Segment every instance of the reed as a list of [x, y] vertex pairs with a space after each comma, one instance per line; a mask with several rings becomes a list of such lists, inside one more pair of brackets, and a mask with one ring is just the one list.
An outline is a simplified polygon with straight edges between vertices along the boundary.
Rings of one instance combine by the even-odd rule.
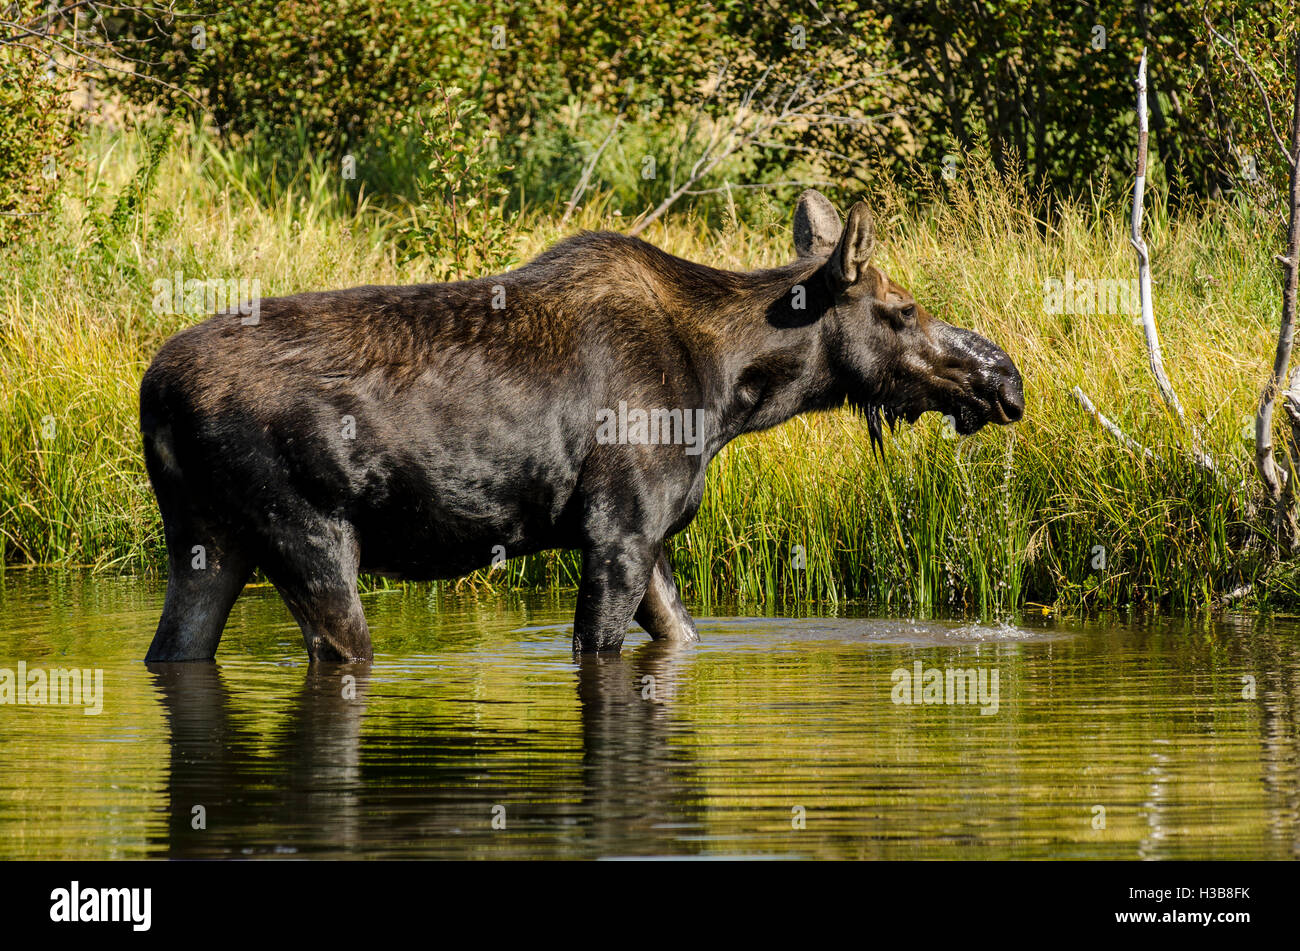
[[[1128, 313], [1047, 312], [1045, 281], [1127, 280], [1135, 275], [1124, 210], [1085, 202], [1062, 206], [1049, 224], [1034, 219], [1030, 197], [974, 161], [919, 208], [901, 206], [886, 180], [871, 197], [882, 239], [879, 262], [934, 314], [1000, 342], [1026, 377], [1027, 418], [1012, 429], [990, 428], [969, 439], [947, 438], [941, 420], [929, 417], [888, 437], [883, 457], [873, 457], [864, 422], [846, 409], [738, 440], [714, 462], [700, 516], [672, 545], [679, 579], [692, 602], [764, 604], [864, 600], [891, 611], [1005, 614], [1046, 604], [1061, 612], [1133, 606], [1191, 609], [1210, 607], [1230, 588], [1252, 581], [1258, 605], [1290, 603], [1298, 588], [1290, 562], [1276, 563], [1247, 541], [1254, 481], [1245, 426], [1268, 367], [1278, 313], [1275, 227], [1248, 206], [1221, 206], [1171, 216], [1156, 200], [1148, 219], [1156, 303], [1170, 376], [1223, 477], [1207, 478], [1185, 460], [1186, 435], [1165, 413], [1148, 374], [1141, 331]], [[60, 210], [31, 239], [0, 253], [0, 543], [5, 564], [86, 564], [113, 570], [158, 571], [164, 564], [160, 521], [145, 479], [136, 425], [136, 386], [151, 355], [166, 336], [203, 315], [154, 312], [151, 282], [169, 276], [257, 279], [265, 296], [353, 284], [427, 281], [429, 268], [418, 260], [399, 266], [397, 237], [410, 218], [403, 204], [360, 197], [323, 162], [273, 169], [246, 155], [220, 149], [204, 134], [182, 129], [153, 171], [149, 194], [127, 219], [109, 222], [115, 197], [131, 185], [152, 144], [143, 134], [97, 132]], [[653, 225], [644, 237], [675, 254], [723, 267], [756, 268], [790, 258], [789, 222], [775, 212], [751, 221], [678, 212]], [[528, 557], [449, 585], [573, 585], [578, 574], [571, 554]], [[558, 210], [524, 207], [514, 218], [515, 251], [524, 260], [561, 236]], [[1092, 425], [1069, 396], [1076, 384], [1156, 458], [1139, 458]], [[564, 229], [627, 227], [600, 195], [590, 197]]]

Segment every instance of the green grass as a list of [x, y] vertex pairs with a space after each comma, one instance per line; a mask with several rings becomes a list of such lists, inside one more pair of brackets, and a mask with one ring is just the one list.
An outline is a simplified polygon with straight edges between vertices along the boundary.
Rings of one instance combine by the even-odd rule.
[[[1125, 208], [1067, 205], [1049, 226], [1035, 219], [1029, 197], [971, 164], [921, 209], [903, 207], [885, 180], [871, 197], [882, 242], [879, 262], [934, 314], [1002, 343], [1023, 371], [1029, 408], [1022, 424], [951, 440], [932, 416], [887, 438], [884, 458], [873, 457], [863, 420], [846, 411], [796, 420], [777, 430], [737, 440], [714, 462], [701, 514], [673, 544], [679, 578], [691, 600], [770, 604], [859, 599], [904, 612], [965, 611], [999, 615], [1041, 603], [1063, 612], [1144, 605], [1178, 610], [1211, 607], [1225, 590], [1254, 581], [1259, 605], [1291, 602], [1299, 588], [1291, 563], [1272, 563], [1249, 539], [1248, 504], [1256, 485], [1243, 430], [1271, 361], [1279, 303], [1275, 229], [1245, 207], [1225, 206], [1171, 217], [1153, 196], [1147, 226], [1166, 363], [1191, 419], [1224, 474], [1219, 482], [1197, 473], [1179, 447], [1186, 439], [1161, 406], [1148, 371], [1141, 331], [1126, 314], [1044, 314], [1043, 287], [1047, 277], [1131, 278], [1135, 273]], [[99, 132], [87, 142], [87, 158], [58, 213], [30, 238], [0, 252], [0, 544], [6, 564], [89, 564], [108, 569], [162, 570], [161, 524], [145, 479], [136, 429], [136, 387], [149, 358], [166, 336], [202, 315], [153, 313], [151, 281], [180, 270], [188, 277], [256, 277], [265, 296], [365, 283], [426, 281], [426, 264], [398, 265], [397, 238], [410, 213], [399, 201], [361, 198], [324, 162], [277, 169], [247, 154], [220, 150], [203, 134], [178, 133], [139, 208], [115, 229], [105, 221], [147, 149], [141, 135]], [[791, 257], [788, 221], [771, 214], [714, 225], [703, 215], [679, 211], [644, 235], [672, 253], [722, 267], [751, 269]], [[627, 228], [597, 194], [562, 232], [553, 208], [524, 208], [517, 220], [517, 252], [524, 260], [576, 228]], [[484, 586], [573, 585], [577, 573], [572, 555], [545, 554], [458, 583]], [[1076, 384], [1158, 459], [1141, 460], [1090, 423], [1069, 396]]]

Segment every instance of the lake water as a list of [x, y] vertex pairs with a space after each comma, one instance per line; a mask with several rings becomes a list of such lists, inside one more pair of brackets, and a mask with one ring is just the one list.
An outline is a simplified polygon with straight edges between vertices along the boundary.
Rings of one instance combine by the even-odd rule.
[[[372, 668], [310, 669], [298, 630], [272, 588], [250, 587], [234, 608], [216, 664], [165, 665], [151, 671], [142, 662], [162, 603], [159, 581], [11, 570], [0, 576], [0, 669], [102, 669], [102, 713], [87, 716], [81, 706], [0, 704], [0, 858], [270, 857], [479, 858], [680, 856], [802, 858], [1297, 858], [1300, 849], [1300, 625], [1249, 618], [1073, 624], [1043, 619], [1013, 625], [852, 617], [702, 617], [698, 647], [666, 650], [632, 631], [621, 656], [575, 659], [569, 650], [571, 601], [561, 595], [455, 597], [421, 587], [364, 595], [377, 655]], [[932, 684], [953, 668], [951, 703], [903, 703], [903, 686]]]

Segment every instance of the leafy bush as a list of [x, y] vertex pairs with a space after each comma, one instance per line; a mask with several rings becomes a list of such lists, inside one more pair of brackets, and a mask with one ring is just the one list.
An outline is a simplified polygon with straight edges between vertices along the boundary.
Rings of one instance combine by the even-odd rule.
[[29, 226], [48, 209], [60, 183], [62, 154], [71, 141], [71, 121], [66, 84], [46, 75], [44, 63], [33, 50], [10, 45], [0, 45], [0, 242], [11, 238]]
[[405, 260], [424, 255], [438, 280], [448, 280], [501, 271], [512, 262], [509, 226], [503, 216], [503, 200], [509, 191], [500, 184], [502, 174], [509, 170], [498, 162], [496, 137], [488, 128], [481, 106], [456, 86], [436, 91], [433, 109], [416, 117], [430, 158], [426, 176], [419, 181], [420, 203], [414, 212], [415, 222], [405, 230]]
[[1284, 219], [1288, 208], [1286, 197], [1290, 167], [1273, 132], [1287, 144], [1288, 118], [1292, 111], [1300, 25], [1294, 4], [1259, 3], [1210, 20], [1216, 35], [1206, 41], [1207, 68], [1201, 81], [1206, 125], [1216, 131], [1217, 156], [1231, 185], [1246, 185], [1244, 190]]
[[[556, 0], [506, 6], [480, 0], [341, 0], [327, 5], [303, 0], [252, 0], [232, 7], [221, 0], [198, 0], [171, 20], [124, 15], [121, 38], [148, 41], [151, 59], [137, 75], [113, 80], [139, 101], [179, 104], [197, 95], [223, 136], [256, 140], [269, 151], [320, 150], [355, 153], [361, 178], [386, 164], [387, 153], [402, 153], [429, 85], [459, 87], [480, 104], [511, 164], [533, 152], [546, 153], [554, 144], [533, 141], [554, 134], [556, 112], [574, 103], [600, 109], [620, 105], [636, 120], [671, 119], [675, 111], [695, 98], [721, 55], [734, 56], [750, 40], [746, 32], [737, 33], [737, 0], [685, 12], [669, 0], [647, 0], [635, 7]], [[547, 166], [545, 177], [510, 183], [532, 194], [559, 176], [572, 181], [582, 168], [571, 156], [569, 167]], [[158, 78], [178, 88], [159, 86]]]
[[256, 136], [275, 147], [292, 145], [295, 127], [305, 131], [307, 146], [334, 149], [352, 146], [372, 127], [399, 124], [410, 119], [423, 87], [431, 79], [447, 81], [459, 74], [471, 14], [478, 5], [466, 0], [441, 0], [433, 4], [416, 0], [332, 0], [327, 4], [302, 0], [252, 0], [234, 5], [219, 0], [199, 0], [170, 22], [150, 17], [137, 18], [124, 29], [136, 39], [147, 40], [158, 50], [145, 73], [180, 87], [170, 91], [144, 78], [128, 77], [120, 82], [136, 99], [182, 102], [193, 87], [223, 135]]

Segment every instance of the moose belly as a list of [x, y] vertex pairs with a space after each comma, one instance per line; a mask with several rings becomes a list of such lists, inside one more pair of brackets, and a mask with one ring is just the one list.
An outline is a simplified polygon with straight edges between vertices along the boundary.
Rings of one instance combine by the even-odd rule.
[[469, 480], [440, 468], [432, 470], [411, 469], [396, 475], [386, 488], [360, 497], [349, 518], [358, 535], [362, 570], [416, 581], [458, 577], [476, 569], [549, 548], [568, 547], [572, 544], [565, 508], [555, 486], [528, 478], [526, 472], [503, 473], [504, 478]]
[[348, 514], [359, 540], [361, 570], [416, 580], [458, 577], [470, 571], [541, 550], [573, 545], [575, 534], [568, 507], [576, 485], [580, 463], [553, 422], [535, 421], [532, 427], [503, 433], [498, 426], [463, 422], [452, 428], [426, 420], [423, 427], [407, 431], [380, 452], [353, 459], [352, 498]]

